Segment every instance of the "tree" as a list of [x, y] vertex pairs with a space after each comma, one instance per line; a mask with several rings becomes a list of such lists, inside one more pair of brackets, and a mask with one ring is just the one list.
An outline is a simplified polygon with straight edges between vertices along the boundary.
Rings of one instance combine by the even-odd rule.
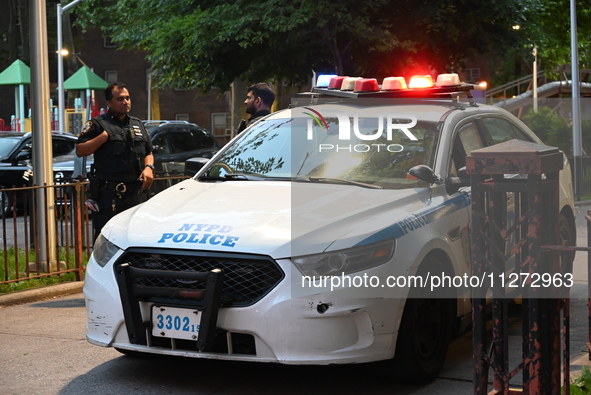
[[[162, 86], [190, 88], [199, 87], [206, 89], [214, 85], [225, 88], [237, 78], [249, 80], [265, 80], [283, 77], [293, 83], [304, 83], [313, 69], [334, 67], [340, 71], [345, 71], [347, 54], [354, 38], [365, 37], [369, 48], [389, 48], [397, 44], [384, 21], [377, 23], [372, 17], [386, 0], [377, 0], [362, 2], [351, 0], [339, 2], [303, 0], [291, 2], [277, 0], [212, 2], [195, 0], [123, 0], [109, 3], [106, 7], [97, 7], [101, 0], [91, 0], [81, 4], [78, 22], [83, 26], [101, 26], [105, 34], [125, 48], [136, 48], [146, 51]], [[357, 21], [352, 20], [353, 8], [362, 15]]]
[[[535, 45], [537, 49], [538, 59], [547, 73], [564, 65], [571, 64], [571, 41], [570, 0], [521, 0], [524, 10], [521, 32], [527, 45], [524, 49], [526, 53], [531, 53], [531, 46]], [[590, 1], [576, 1], [579, 63], [580, 68], [591, 68], [591, 12]]]
[[469, 53], [486, 51], [495, 43], [501, 47], [509, 38], [509, 27], [519, 12], [516, 2], [507, 0], [490, 3], [482, 0], [431, 1], [419, 0], [345, 0], [337, 2], [329, 0], [249, 0], [227, 1], [183, 0], [87, 0], [77, 7], [78, 22], [82, 27], [98, 26], [123, 48], [144, 50], [158, 77], [160, 86], [207, 89], [213, 85], [226, 89], [236, 78], [250, 81], [282, 79], [294, 84], [306, 82], [312, 70], [354, 75], [373, 73], [377, 77], [385, 76], [419, 62], [423, 68], [443, 70], [443, 66], [454, 67]]

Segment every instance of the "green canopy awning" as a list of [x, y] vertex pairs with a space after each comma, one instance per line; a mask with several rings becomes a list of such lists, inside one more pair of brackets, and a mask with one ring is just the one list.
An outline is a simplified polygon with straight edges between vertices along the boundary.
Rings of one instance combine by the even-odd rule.
[[103, 89], [107, 87], [108, 83], [93, 72], [86, 66], [85, 65], [64, 82], [64, 89], [68, 90], [97, 89]]
[[30, 67], [20, 60], [17, 59], [7, 68], [0, 74], [0, 85], [19, 85], [23, 84], [30, 85]]

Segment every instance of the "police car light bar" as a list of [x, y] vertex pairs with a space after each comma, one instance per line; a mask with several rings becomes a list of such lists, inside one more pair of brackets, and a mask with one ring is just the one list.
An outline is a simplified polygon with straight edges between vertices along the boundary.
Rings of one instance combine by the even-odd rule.
[[337, 77], [336, 75], [319, 75], [317, 79], [316, 86], [317, 87], [328, 87], [330, 82], [332, 78]]
[[412, 76], [409, 82], [408, 88], [412, 89], [415, 88], [429, 88], [433, 87], [433, 81], [431, 76], [429, 75], [424, 75], [420, 76]]
[[321, 87], [319, 82], [310, 93], [323, 95], [350, 98], [358, 98], [362, 97], [373, 98], [415, 98], [438, 97], [448, 97], [461, 94], [471, 97], [470, 90], [479, 90], [487, 88], [471, 84], [461, 83], [458, 75], [454, 73], [449, 74], [439, 74], [434, 85], [431, 75], [412, 76], [407, 87], [404, 77], [388, 77], [384, 79], [381, 86], [379, 86], [377, 80], [373, 78], [350, 77], [340, 76], [333, 76], [328, 84]]

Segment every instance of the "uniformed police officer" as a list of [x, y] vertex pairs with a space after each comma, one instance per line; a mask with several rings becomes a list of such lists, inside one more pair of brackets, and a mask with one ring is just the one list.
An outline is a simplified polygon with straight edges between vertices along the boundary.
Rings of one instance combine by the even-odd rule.
[[154, 176], [154, 160], [151, 140], [141, 120], [128, 115], [131, 108], [131, 101], [129, 93], [125, 85], [121, 83], [110, 83], [105, 90], [106, 103], [109, 109], [107, 113], [93, 119], [85, 124], [78, 139], [76, 147], [76, 154], [81, 157], [94, 154], [94, 173], [89, 175], [91, 183], [91, 194], [96, 203], [92, 218], [95, 237], [99, 234], [103, 226], [115, 215], [148, 199], [148, 190], [152, 184]]

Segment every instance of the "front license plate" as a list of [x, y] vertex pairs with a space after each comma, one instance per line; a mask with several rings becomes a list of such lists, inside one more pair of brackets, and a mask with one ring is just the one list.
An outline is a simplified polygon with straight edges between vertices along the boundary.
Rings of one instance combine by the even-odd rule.
[[188, 309], [159, 306], [152, 306], [152, 336], [180, 339], [197, 340], [200, 328], [201, 312], [195, 309]]

